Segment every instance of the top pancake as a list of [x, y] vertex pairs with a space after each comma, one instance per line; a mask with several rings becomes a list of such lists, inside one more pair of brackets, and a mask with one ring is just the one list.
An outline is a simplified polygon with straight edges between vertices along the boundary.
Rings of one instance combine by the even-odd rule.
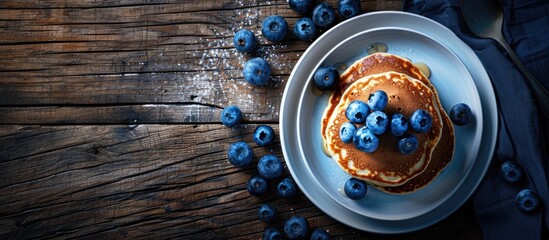
[[[442, 133], [442, 121], [437, 104], [437, 100], [431, 89], [420, 81], [409, 77], [408, 75], [394, 72], [369, 75], [354, 82], [341, 96], [340, 100], [328, 122], [326, 132], [326, 146], [332, 154], [332, 158], [347, 172], [356, 177], [378, 186], [399, 186], [424, 171], [431, 159], [431, 155], [439, 140]], [[409, 117], [415, 110], [422, 109], [430, 113], [433, 123], [430, 131], [422, 134], [408, 131], [418, 138], [419, 144], [418, 150], [408, 155], [401, 154], [397, 149], [398, 138], [387, 132], [379, 137], [379, 148], [373, 153], [368, 153], [358, 150], [353, 143], [343, 143], [339, 137], [339, 131], [342, 124], [348, 121], [345, 115], [345, 111], [350, 102], [356, 100], [367, 101], [369, 95], [378, 90], [384, 90], [389, 97], [387, 105], [384, 111], [389, 117], [398, 112]]]
[[375, 53], [357, 61], [348, 68], [341, 76], [338, 88], [332, 92], [321, 123], [321, 134], [325, 142], [325, 134], [326, 126], [335, 107], [339, 102], [341, 96], [348, 86], [357, 80], [368, 75], [390, 71], [394, 71], [408, 75], [419, 80], [429, 86], [437, 97], [437, 102], [443, 122], [442, 135], [440, 140], [433, 152], [431, 160], [427, 167], [423, 172], [399, 186], [375, 186], [385, 192], [396, 194], [404, 194], [414, 192], [424, 187], [434, 180], [442, 171], [446, 167], [453, 157], [455, 145], [455, 136], [453, 126], [448, 116], [442, 107], [435, 88], [430, 82], [413, 63], [406, 59], [392, 54], [382, 53]]

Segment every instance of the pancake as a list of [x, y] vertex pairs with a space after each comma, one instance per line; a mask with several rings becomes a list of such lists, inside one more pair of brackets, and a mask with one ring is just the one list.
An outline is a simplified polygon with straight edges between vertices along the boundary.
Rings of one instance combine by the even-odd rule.
[[[406, 74], [415, 78], [421, 81], [430, 87], [437, 96], [436, 90], [427, 77], [424, 76], [419, 69], [414, 66], [412, 62], [399, 56], [385, 53], [376, 53], [359, 60], [352, 65], [341, 75], [339, 85], [337, 89], [333, 91], [323, 117], [321, 124], [321, 135], [325, 141], [325, 131], [328, 120], [335, 107], [338, 103], [341, 96], [348, 86], [358, 79], [370, 74], [381, 73], [387, 71], [394, 71]], [[385, 192], [396, 194], [404, 194], [414, 192], [424, 187], [433, 181], [446, 167], [453, 157], [455, 145], [455, 136], [452, 123], [446, 112], [442, 110], [442, 105], [437, 100], [443, 122], [442, 136], [433, 152], [431, 160], [426, 169], [419, 175], [399, 186], [387, 187], [389, 186], [374, 186]]]
[[[399, 186], [423, 172], [429, 164], [431, 156], [441, 137], [443, 125], [437, 103], [438, 99], [430, 87], [418, 80], [401, 73], [392, 72], [370, 75], [357, 80], [347, 88], [345, 92], [341, 95], [339, 103], [335, 107], [326, 127], [326, 145], [333, 158], [346, 172], [355, 177], [377, 186], [385, 186], [390, 187]], [[367, 101], [368, 97], [377, 90], [384, 90], [388, 96], [388, 102], [384, 111], [389, 117], [398, 112], [409, 117], [415, 110], [422, 109], [426, 111], [431, 115], [433, 124], [429, 132], [421, 134], [411, 131], [407, 133], [417, 136], [419, 143], [419, 147], [414, 153], [407, 155], [400, 153], [397, 148], [398, 137], [394, 136], [387, 131], [379, 137], [379, 148], [373, 153], [368, 153], [358, 150], [353, 143], [343, 143], [339, 137], [339, 131], [342, 124], [348, 121], [345, 115], [345, 111], [350, 102], [357, 100]]]

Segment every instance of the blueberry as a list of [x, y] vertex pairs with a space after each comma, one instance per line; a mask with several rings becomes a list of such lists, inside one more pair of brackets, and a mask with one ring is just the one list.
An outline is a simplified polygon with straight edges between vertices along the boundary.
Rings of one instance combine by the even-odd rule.
[[366, 103], [359, 100], [355, 100], [350, 103], [345, 112], [345, 114], [348, 120], [353, 123], [358, 124], [364, 123], [369, 113], [369, 108], [367, 104]]
[[398, 113], [391, 116], [391, 124], [390, 126], [391, 132], [394, 136], [402, 136], [408, 129], [408, 119], [403, 115]]
[[258, 211], [258, 216], [261, 221], [268, 223], [272, 221], [275, 218], [276, 214], [276, 210], [273, 205], [268, 204], [265, 204], [261, 205]]
[[258, 175], [253, 175], [247, 182], [247, 189], [249, 193], [255, 196], [257, 196], [262, 195], [266, 193], [268, 188], [268, 184], [266, 179]]
[[242, 116], [242, 113], [240, 109], [236, 106], [229, 106], [225, 108], [224, 108], [221, 114], [221, 120], [222, 124], [228, 127], [233, 127], [239, 124], [241, 120]]
[[347, 197], [354, 200], [358, 200], [364, 198], [367, 192], [367, 186], [365, 182], [359, 179], [355, 178], [350, 178], [345, 182], [344, 187], [344, 191]]
[[310, 239], [311, 240], [329, 240], [330, 238], [330, 237], [327, 231], [323, 229], [314, 229], [311, 234]]
[[304, 17], [297, 20], [294, 26], [294, 32], [297, 37], [301, 40], [305, 41], [309, 41], [313, 39], [316, 35], [316, 27], [314, 23], [311, 19], [307, 17]]
[[286, 177], [279, 182], [277, 186], [277, 190], [278, 194], [280, 197], [288, 199], [288, 198], [292, 198], [296, 195], [297, 191], [297, 187], [296, 184], [292, 178], [288, 177]]
[[249, 60], [244, 64], [243, 71], [243, 75], [245, 80], [250, 84], [258, 86], [265, 85], [269, 79], [271, 74], [271, 70], [269, 65], [267, 61], [260, 57], [256, 57]]
[[358, 129], [357, 130], [353, 139], [353, 142], [356, 148], [361, 151], [365, 152], [370, 153], [374, 152], [378, 147], [379, 143], [379, 140], [373, 132], [365, 126], [363, 126]]
[[432, 118], [430, 114], [424, 110], [420, 109], [415, 111], [414, 112], [410, 118], [410, 122], [411, 128], [415, 131], [419, 133], [425, 133], [429, 131], [431, 129], [432, 125]]
[[255, 46], [257, 45], [257, 41], [254, 35], [250, 30], [246, 29], [241, 29], [234, 34], [233, 41], [234, 47], [239, 51], [241, 52], [248, 53], [254, 50]]
[[265, 230], [262, 237], [262, 240], [283, 240], [282, 235], [280, 232], [280, 231], [275, 228], [269, 228]]
[[283, 171], [283, 166], [281, 162], [277, 156], [273, 155], [264, 155], [259, 161], [257, 165], [257, 168], [260, 175], [267, 180], [269, 180], [280, 177], [282, 175]]
[[290, 8], [298, 13], [305, 15], [305, 14], [309, 14], [312, 10], [314, 0], [289, 0], [289, 4]]
[[241, 141], [239, 142], [234, 143], [229, 147], [228, 152], [228, 161], [233, 165], [236, 167], [242, 168], [246, 167], [250, 165], [252, 161], [254, 156], [253, 152], [251, 148], [247, 143]]
[[416, 137], [413, 135], [408, 135], [398, 140], [400, 141], [397, 142], [397, 148], [399, 152], [405, 155], [408, 155], [416, 151], [418, 148], [419, 143], [417, 137]]
[[278, 15], [271, 15], [263, 20], [262, 25], [262, 33], [264, 37], [268, 40], [276, 42], [283, 40], [286, 37], [288, 29], [288, 24], [286, 20], [282, 16]]
[[339, 81], [340, 77], [338, 72], [336, 68], [332, 66], [323, 66], [316, 70], [313, 78], [315, 86], [320, 90], [325, 91], [331, 90], [332, 89], [336, 86]]
[[382, 90], [378, 90], [368, 96], [368, 105], [372, 111], [382, 111], [386, 106], [388, 102], [388, 98], [387, 94], [383, 91]]
[[517, 205], [519, 209], [525, 212], [529, 212], [533, 211], [538, 207], [539, 203], [539, 196], [533, 191], [529, 189], [526, 189], [522, 190], [516, 195], [515, 200]]
[[379, 135], [383, 134], [386, 130], [388, 125], [389, 125], [389, 121], [387, 116], [384, 112], [378, 111], [374, 111], [367, 116], [366, 121], [366, 126], [375, 134]]
[[450, 113], [450, 118], [453, 123], [459, 126], [463, 126], [468, 124], [472, 119], [473, 116], [470, 108], [467, 104], [463, 103], [458, 103], [451, 108]]
[[346, 19], [356, 16], [360, 13], [361, 7], [361, 5], [360, 0], [339, 0], [338, 5], [338, 10], [341, 16]]
[[354, 136], [357, 129], [356, 125], [350, 122], [346, 122], [341, 125], [340, 132], [339, 131], [341, 141], [345, 143], [348, 143], [352, 142]]
[[265, 125], [259, 125], [255, 130], [253, 136], [253, 140], [258, 146], [262, 146], [262, 147], [271, 145], [273, 143], [275, 136], [274, 130], [269, 126]]
[[307, 234], [309, 229], [308, 222], [304, 217], [298, 216], [293, 216], [286, 221], [284, 225], [284, 231], [286, 235], [289, 239], [301, 239], [305, 238]]
[[335, 12], [331, 5], [326, 2], [321, 2], [323, 3], [318, 4], [313, 8], [313, 12], [312, 19], [315, 25], [321, 28], [326, 28], [332, 25], [335, 21]]
[[500, 173], [505, 181], [512, 183], [518, 182], [522, 177], [523, 173], [522, 167], [517, 163], [513, 161], [506, 161], [500, 165]]

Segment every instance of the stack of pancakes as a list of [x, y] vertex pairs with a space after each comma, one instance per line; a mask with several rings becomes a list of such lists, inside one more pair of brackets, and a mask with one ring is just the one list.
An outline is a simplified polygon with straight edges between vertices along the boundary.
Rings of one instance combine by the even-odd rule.
[[[328, 153], [344, 170], [354, 177], [364, 180], [373, 186], [385, 192], [397, 194], [411, 193], [428, 185], [448, 164], [453, 156], [455, 142], [453, 125], [443, 108], [436, 90], [427, 77], [409, 60], [392, 54], [384, 53], [375, 53], [357, 61], [352, 65], [341, 75], [339, 84], [332, 93], [322, 119], [321, 133]], [[409, 118], [415, 110], [422, 109], [430, 113], [433, 121], [432, 128], [426, 133], [417, 133], [410, 129], [407, 134], [415, 135], [419, 141], [418, 149], [413, 154], [405, 155], [397, 151], [397, 142], [399, 138], [391, 134], [389, 129], [379, 137], [380, 145], [374, 153], [368, 153], [358, 150], [353, 143], [343, 143], [339, 136], [340, 126], [349, 120], [345, 117], [345, 111], [350, 102], [354, 100], [361, 100], [367, 103], [369, 95], [378, 90], [384, 90], [389, 97], [387, 106], [384, 111], [389, 117], [396, 113], [400, 113]]]

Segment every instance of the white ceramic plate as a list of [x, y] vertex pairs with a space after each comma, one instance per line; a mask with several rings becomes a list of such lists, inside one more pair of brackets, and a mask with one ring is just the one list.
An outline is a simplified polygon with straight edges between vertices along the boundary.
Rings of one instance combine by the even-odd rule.
[[[398, 233], [411, 231], [426, 227], [439, 221], [458, 209], [468, 198], [478, 185], [487, 168], [493, 152], [497, 131], [497, 109], [493, 90], [487, 74], [473, 51], [445, 27], [431, 20], [417, 15], [401, 12], [377, 12], [362, 15], [346, 21], [331, 29], [314, 42], [297, 63], [287, 83], [281, 104], [280, 129], [282, 147], [288, 168], [301, 189], [311, 201], [330, 216], [350, 226], [363, 230], [382, 233]], [[474, 108], [477, 122], [465, 130], [456, 128], [457, 145], [455, 157], [451, 164], [430, 186], [415, 193], [402, 196], [389, 195], [375, 190], [369, 192], [368, 198], [358, 202], [347, 199], [337, 190], [342, 187], [342, 182], [348, 178], [331, 159], [324, 156], [320, 148], [319, 118], [328, 96], [316, 97], [310, 91], [310, 76], [320, 64], [329, 64], [342, 61], [349, 63], [361, 57], [364, 52], [358, 43], [378, 40], [388, 43], [390, 52], [407, 57], [414, 61], [426, 62], [430, 66], [433, 73], [431, 79], [438, 91], [443, 105], [446, 111], [456, 102], [465, 102]], [[343, 44], [338, 51], [330, 51], [339, 44]], [[464, 77], [464, 81], [457, 80], [456, 75]], [[446, 60], [457, 66], [445, 65]], [[448, 83], [442, 79], [451, 79]], [[445, 61], [432, 61], [437, 59]]]
[[[418, 191], [410, 194], [398, 195], [384, 193], [374, 188], [370, 188], [367, 197], [359, 201], [355, 201], [345, 197], [342, 190], [344, 183], [350, 176], [343, 171], [334, 161], [323, 153], [320, 126], [320, 122], [329, 97], [327, 93], [319, 97], [314, 95], [312, 90], [314, 84], [309, 80], [302, 90], [297, 115], [298, 144], [301, 148], [301, 157], [305, 162], [310, 174], [316, 181], [318, 186], [324, 190], [328, 195], [341, 205], [358, 214], [373, 218], [387, 220], [401, 220], [414, 218], [427, 212], [439, 205], [451, 196], [453, 192], [464, 181], [463, 176], [467, 175], [476, 159], [482, 135], [482, 109], [477, 89], [470, 74], [465, 66], [455, 54], [441, 43], [419, 32], [403, 28], [387, 27], [367, 30], [350, 37], [333, 48], [317, 64], [317, 68], [323, 65], [337, 65], [342, 63], [349, 66], [357, 60], [368, 55], [367, 51], [370, 44], [382, 42], [387, 45], [390, 53], [405, 57], [414, 62], [422, 62], [427, 64], [431, 70], [430, 80], [438, 91], [443, 108], [448, 112], [454, 104], [462, 102], [470, 105], [476, 120], [464, 127], [455, 128], [456, 138], [456, 148], [454, 159], [449, 165], [433, 183]], [[312, 72], [308, 79], [312, 79]]]

